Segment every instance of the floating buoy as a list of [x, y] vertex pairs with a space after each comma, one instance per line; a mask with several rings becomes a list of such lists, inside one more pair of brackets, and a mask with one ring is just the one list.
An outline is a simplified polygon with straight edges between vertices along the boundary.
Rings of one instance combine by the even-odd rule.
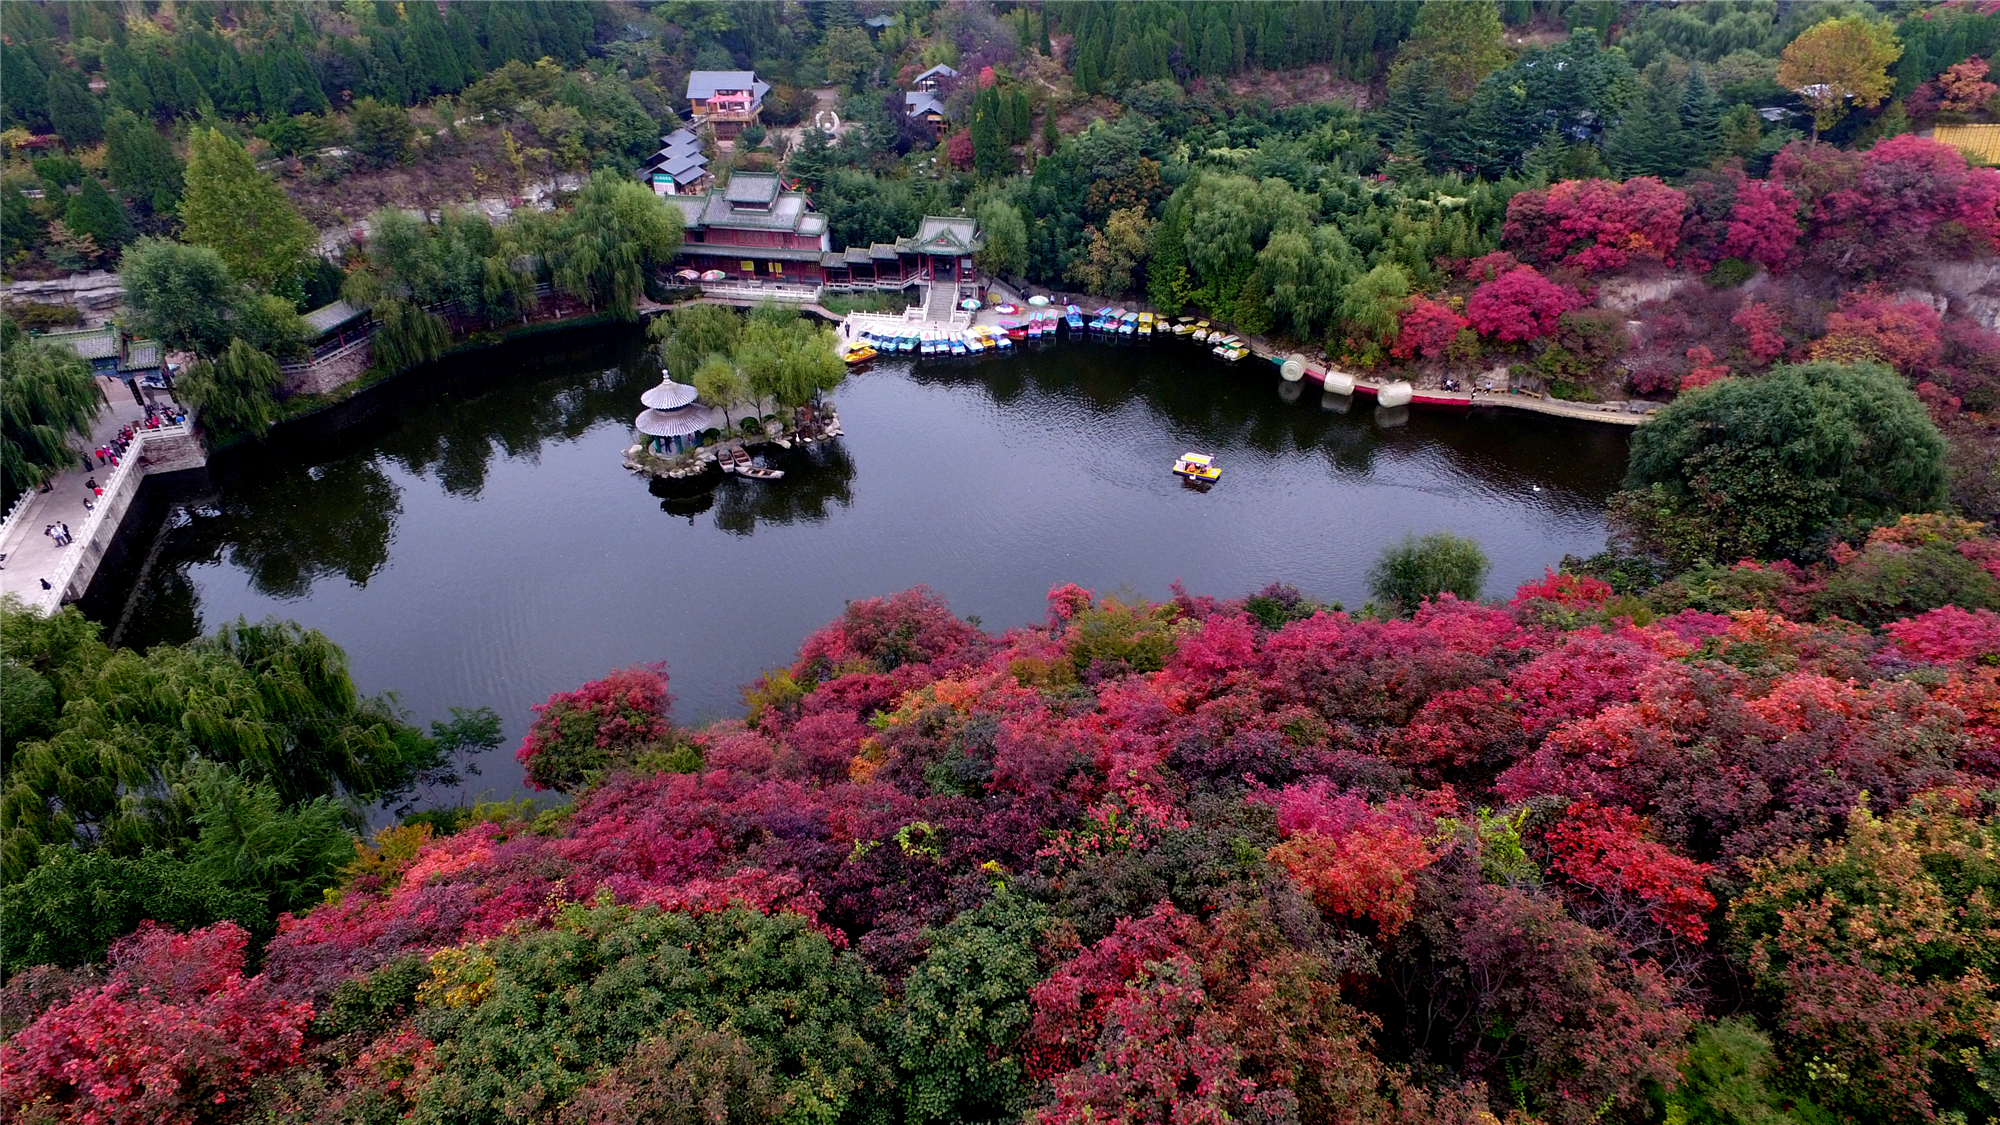
[[1413, 385], [1406, 381], [1397, 380], [1382, 384], [1378, 392], [1378, 403], [1380, 407], [1389, 408], [1405, 406], [1411, 402], [1413, 397]]
[[1284, 360], [1280, 367], [1280, 374], [1282, 379], [1289, 383], [1296, 383], [1303, 378], [1305, 371], [1305, 364], [1302, 356], [1294, 354]]
[[1355, 382], [1353, 377], [1346, 373], [1329, 368], [1325, 373], [1323, 379], [1324, 390], [1329, 393], [1341, 396], [1351, 396], [1354, 390]]

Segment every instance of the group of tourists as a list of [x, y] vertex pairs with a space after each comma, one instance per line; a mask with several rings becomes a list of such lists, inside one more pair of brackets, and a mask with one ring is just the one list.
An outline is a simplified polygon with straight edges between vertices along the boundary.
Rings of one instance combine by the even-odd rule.
[[164, 406], [157, 404], [148, 404], [143, 422], [126, 424], [110, 441], [94, 450], [91, 457], [85, 457], [85, 468], [116, 467], [124, 455], [135, 435], [141, 430], [156, 430], [162, 427], [184, 423], [186, 416], [184, 410], [177, 405], [170, 403]]
[[73, 537], [66, 523], [62, 522], [56, 522], [45, 527], [45, 535], [49, 536], [58, 547], [64, 547], [70, 544]]

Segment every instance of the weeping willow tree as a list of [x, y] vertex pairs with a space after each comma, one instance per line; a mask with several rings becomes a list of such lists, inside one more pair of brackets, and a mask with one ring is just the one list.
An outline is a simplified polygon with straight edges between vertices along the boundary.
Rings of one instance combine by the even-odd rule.
[[344, 652], [321, 633], [285, 621], [236, 622], [185, 646], [161, 645], [142, 653], [105, 646], [98, 627], [70, 607], [44, 616], [0, 598], [0, 629], [8, 640], [0, 678], [0, 905], [11, 922], [0, 935], [8, 968], [41, 961], [70, 964], [100, 956], [105, 945], [146, 917], [192, 925], [228, 916], [265, 933], [276, 912], [308, 905], [348, 857], [364, 805], [399, 806], [419, 784], [456, 784], [455, 754], [498, 746], [500, 724], [491, 711], [459, 712], [426, 735], [405, 721], [389, 698], [362, 696], [352, 682]]
[[377, 328], [371, 340], [375, 365], [394, 374], [440, 357], [450, 342], [450, 330], [446, 320], [408, 301], [388, 298], [374, 305]]
[[269, 429], [277, 415], [275, 394], [283, 381], [277, 361], [239, 337], [216, 360], [197, 363], [180, 382], [181, 393], [197, 411], [206, 430], [218, 436], [246, 435], [261, 438]]
[[648, 269], [669, 263], [679, 251], [684, 236], [681, 212], [663, 203], [648, 187], [602, 170], [585, 185], [569, 215], [553, 228], [547, 255], [555, 281], [562, 290], [595, 308], [607, 308], [626, 319], [634, 319]]
[[69, 442], [73, 437], [86, 436], [102, 402], [85, 363], [70, 349], [21, 338], [5, 348], [0, 360], [0, 498], [0, 507], [10, 506], [21, 493], [36, 487], [75, 461]]

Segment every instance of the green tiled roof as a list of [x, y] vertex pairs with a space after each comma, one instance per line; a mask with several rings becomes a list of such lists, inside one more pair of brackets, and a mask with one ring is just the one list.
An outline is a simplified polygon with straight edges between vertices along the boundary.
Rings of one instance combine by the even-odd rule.
[[924, 216], [916, 237], [898, 243], [899, 248], [927, 254], [966, 254], [977, 250], [982, 244], [975, 219], [967, 217], [950, 217]]

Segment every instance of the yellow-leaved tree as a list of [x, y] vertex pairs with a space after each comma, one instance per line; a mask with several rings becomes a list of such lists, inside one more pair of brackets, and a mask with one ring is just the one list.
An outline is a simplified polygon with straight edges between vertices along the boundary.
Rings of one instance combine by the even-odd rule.
[[1883, 102], [1895, 84], [1887, 69], [1900, 58], [1903, 49], [1889, 27], [1859, 14], [1820, 22], [1802, 33], [1782, 53], [1778, 73], [1780, 83], [1797, 94], [1813, 110], [1815, 136], [1837, 123], [1851, 108], [1871, 108]]

